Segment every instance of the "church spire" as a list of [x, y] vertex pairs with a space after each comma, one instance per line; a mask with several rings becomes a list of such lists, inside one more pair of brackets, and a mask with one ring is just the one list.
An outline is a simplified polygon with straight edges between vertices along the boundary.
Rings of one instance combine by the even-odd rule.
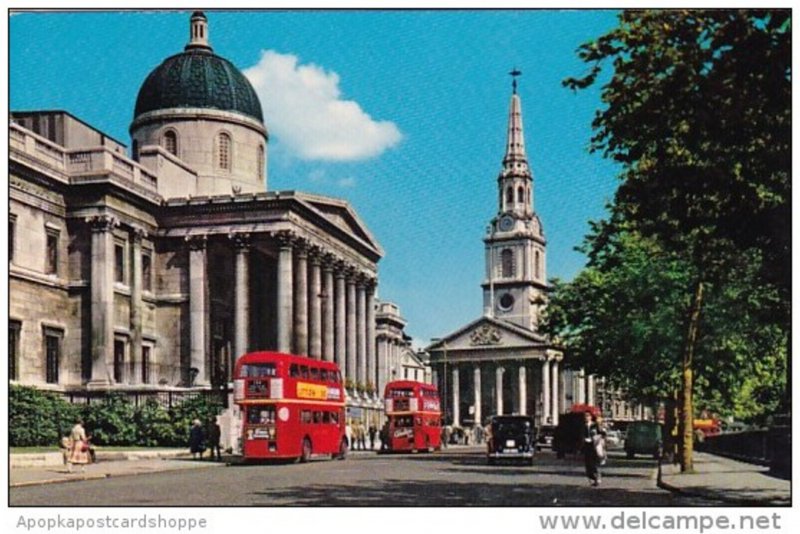
[[509, 115], [505, 156], [503, 160], [503, 176], [508, 176], [513, 174], [520, 175], [530, 174], [525, 148], [520, 98], [517, 92], [517, 77], [521, 76], [522, 72], [515, 68], [509, 73], [512, 77], [512, 92]]

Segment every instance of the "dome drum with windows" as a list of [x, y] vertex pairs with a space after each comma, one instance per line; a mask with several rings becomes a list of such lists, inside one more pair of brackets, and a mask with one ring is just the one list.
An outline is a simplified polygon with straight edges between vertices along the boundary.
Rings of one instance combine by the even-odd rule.
[[168, 57], [147, 76], [139, 91], [130, 130], [135, 158], [153, 157], [158, 154], [197, 172], [197, 190], [199, 194], [229, 194], [233, 192], [247, 193], [265, 191], [267, 187], [266, 160], [268, 136], [259, 99], [252, 85], [235, 65], [214, 53], [209, 41], [208, 20], [201, 11], [191, 14], [189, 42], [181, 53]]

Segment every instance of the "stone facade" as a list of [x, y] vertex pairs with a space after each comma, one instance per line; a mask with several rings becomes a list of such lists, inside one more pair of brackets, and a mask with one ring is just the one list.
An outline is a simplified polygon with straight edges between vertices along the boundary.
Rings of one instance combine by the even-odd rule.
[[[228, 383], [236, 356], [251, 350], [279, 350], [337, 362], [351, 384], [350, 399], [360, 397], [356, 389], [385, 366], [376, 353], [375, 291], [381, 247], [346, 201], [302, 192], [266, 190], [266, 127], [249, 114], [202, 108], [150, 110], [134, 119], [131, 129], [135, 143], [134, 157], [127, 157], [124, 145], [64, 111], [12, 113], [9, 128], [10, 203], [9, 207], [10, 367], [12, 382], [65, 391], [207, 388]], [[215, 168], [220, 156], [213, 145], [222, 129], [230, 134], [229, 170]], [[165, 130], [177, 133], [177, 146], [163, 141]]]

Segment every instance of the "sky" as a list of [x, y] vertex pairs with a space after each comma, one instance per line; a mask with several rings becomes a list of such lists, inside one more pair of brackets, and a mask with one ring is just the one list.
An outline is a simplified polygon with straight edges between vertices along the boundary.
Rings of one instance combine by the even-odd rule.
[[[497, 179], [504, 151], [512, 67], [523, 71], [519, 81], [527, 153], [534, 176], [534, 208], [541, 218], [547, 242], [547, 276], [568, 280], [578, 274], [586, 259], [575, 250], [588, 230], [588, 221], [602, 218], [617, 186], [617, 167], [588, 150], [592, 117], [601, 106], [599, 86], [575, 93], [561, 85], [562, 80], [588, 70], [575, 53], [579, 46], [616, 26], [616, 12], [605, 10], [284, 11], [208, 11], [210, 41], [216, 53], [232, 61], [251, 81], [260, 97], [268, 131], [268, 190], [301, 190], [348, 200], [386, 253], [379, 263], [379, 298], [397, 303], [417, 347], [450, 333], [482, 315], [482, 282], [485, 270], [483, 237], [490, 219], [497, 214]], [[189, 11], [85, 12], [71, 13], [22, 13], [10, 17], [9, 97], [11, 110], [64, 109], [129, 146], [128, 130], [138, 90], [148, 73], [167, 57], [183, 50], [188, 38]]]

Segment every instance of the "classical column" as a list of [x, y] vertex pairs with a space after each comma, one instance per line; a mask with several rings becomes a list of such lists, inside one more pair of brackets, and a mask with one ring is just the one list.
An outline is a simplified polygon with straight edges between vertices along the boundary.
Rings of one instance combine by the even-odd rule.
[[234, 342], [234, 360], [249, 351], [249, 322], [250, 314], [249, 291], [249, 269], [250, 233], [234, 233], [229, 236], [235, 248], [235, 310], [234, 325], [235, 329]]
[[113, 383], [114, 333], [114, 260], [113, 229], [119, 224], [116, 218], [106, 215], [90, 216], [86, 220], [91, 229], [91, 281], [90, 285], [91, 297], [91, 353], [92, 357], [89, 387], [102, 387]]
[[503, 380], [504, 368], [498, 367], [495, 374], [496, 386], [496, 415], [503, 415]]
[[527, 415], [527, 410], [526, 369], [524, 363], [519, 365], [518, 372], [519, 405], [519, 408], [518, 412], [522, 415]]
[[585, 404], [585, 373], [583, 369], [580, 369], [577, 373], [577, 394], [575, 398], [575, 402], [579, 404]]
[[[375, 312], [375, 306], [374, 297], [376, 285], [376, 279], [373, 278], [368, 281], [366, 288], [366, 349], [367, 371], [367, 381], [371, 383], [377, 389], [379, 385], [377, 372], [376, 335]], [[378, 391], [378, 395], [382, 395], [382, 391]]]
[[595, 405], [595, 376], [592, 374], [588, 375], [586, 380], [587, 382], [587, 396], [586, 403], [590, 405]]
[[345, 279], [346, 275], [343, 263], [337, 262], [335, 269], [335, 352], [335, 361], [344, 377], [349, 378], [346, 367], [346, 341], [347, 337], [346, 328], [346, 288]]
[[377, 380], [376, 384], [377, 392], [379, 396], [383, 395], [386, 382], [387, 382], [387, 354], [385, 338], [383, 335], [378, 335], [376, 341], [376, 352], [377, 374]]
[[323, 280], [322, 301], [322, 358], [326, 361], [334, 361], [335, 348], [334, 321], [335, 295], [333, 268], [333, 257], [329, 254], [325, 254], [322, 259]]
[[293, 247], [294, 241], [292, 232], [281, 231], [276, 234], [279, 246], [277, 297], [278, 311], [277, 318], [278, 352], [288, 353], [292, 351], [293, 292]]
[[294, 313], [294, 354], [307, 356], [309, 354], [308, 347], [308, 270], [307, 266], [308, 250], [307, 241], [300, 239], [296, 241], [295, 250], [296, 267], [295, 274]]
[[209, 378], [206, 367], [208, 316], [206, 293], [207, 289], [206, 236], [187, 237], [189, 248], [189, 274], [190, 328], [190, 378], [194, 373], [194, 385], [209, 385]]
[[141, 247], [142, 239], [146, 236], [146, 232], [142, 227], [134, 226], [130, 235], [132, 245], [131, 278], [130, 322], [131, 340], [130, 351], [131, 367], [128, 377], [133, 384], [139, 384], [143, 382], [141, 365], [142, 351], [142, 256]]
[[320, 359], [322, 355], [322, 300], [320, 296], [322, 292], [321, 277], [321, 253], [319, 247], [312, 247], [309, 252], [309, 259], [311, 266], [311, 275], [309, 291], [309, 355], [314, 358]]
[[542, 384], [541, 390], [542, 404], [542, 413], [539, 414], [540, 424], [546, 424], [548, 416], [551, 416], [551, 410], [550, 375], [550, 367], [548, 357], [546, 354], [542, 364], [541, 374]]
[[357, 372], [358, 382], [365, 386], [368, 380], [367, 363], [367, 346], [366, 301], [366, 281], [364, 275], [359, 275], [357, 279], [356, 288], [356, 329], [357, 333], [356, 337], [357, 353]]
[[481, 368], [478, 363], [473, 370], [474, 405], [474, 418], [475, 424], [482, 425], [481, 397]]
[[560, 405], [559, 384], [559, 361], [554, 359], [551, 365], [552, 400], [551, 405], [551, 425], [558, 425]]
[[451, 392], [452, 390], [453, 419], [452, 424], [455, 426], [460, 426], [460, 403], [459, 380], [459, 369], [454, 365], [452, 369], [452, 383]]
[[356, 373], [357, 330], [356, 319], [356, 284], [354, 271], [350, 270], [346, 282], [347, 286], [346, 319], [347, 324], [346, 335], [346, 359], [347, 377], [354, 383], [358, 381], [358, 377]]

